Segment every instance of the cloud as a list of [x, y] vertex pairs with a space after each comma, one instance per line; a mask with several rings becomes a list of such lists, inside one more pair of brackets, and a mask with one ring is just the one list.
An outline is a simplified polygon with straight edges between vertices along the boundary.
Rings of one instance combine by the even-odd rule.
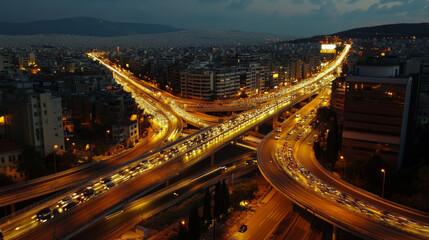
[[409, 1], [405, 0], [380, 0], [379, 4], [380, 2], [380, 4], [391, 3], [399, 2], [403, 2], [404, 3]]
[[316, 5], [320, 5], [326, 3], [326, 0], [308, 0], [309, 2]]
[[225, 2], [227, 0], [198, 0], [199, 2], [208, 3]]
[[[327, 34], [358, 27], [403, 22], [418, 22], [429, 21], [429, 0], [281, 0], [164, 0], [160, 1], [146, 0], [103, 0], [103, 4], [99, 4], [101, 0], [42, 0], [35, 4], [33, 0], [22, 0], [18, 1], [5, 1], [0, 9], [0, 21], [10, 21], [14, 22], [53, 19], [71, 17], [92, 16], [112, 21], [129, 22], [157, 23], [171, 25], [182, 28], [193, 29], [238, 30], [256, 32], [268, 32], [292, 35], [308, 36], [318, 34]], [[33, 7], [31, 8], [22, 8], [23, 5]], [[344, 6], [349, 9], [344, 10]]]
[[232, 9], [236, 10], [240, 10], [244, 9], [248, 6], [254, 1], [252, 0], [234, 0], [234, 1], [230, 3], [229, 8]]

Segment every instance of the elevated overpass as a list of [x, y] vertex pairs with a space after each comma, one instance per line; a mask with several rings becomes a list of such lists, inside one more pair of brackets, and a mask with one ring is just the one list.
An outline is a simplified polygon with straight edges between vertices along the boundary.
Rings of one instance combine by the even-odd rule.
[[[259, 147], [258, 154], [258, 161], [261, 172], [271, 185], [304, 209], [334, 225], [366, 239], [429, 239], [429, 214], [388, 201], [344, 182], [326, 171], [315, 159], [311, 144], [317, 131], [309, 127], [309, 120], [315, 115], [310, 112], [325, 100], [318, 97], [300, 110], [301, 119], [305, 116], [307, 120], [305, 124], [299, 123], [296, 117], [290, 118], [284, 122], [281, 133], [274, 132], [266, 136]], [[296, 124], [302, 125], [297, 129]]]
[[[165, 183], [172, 177], [225, 146], [239, 136], [261, 124], [318, 91], [320, 87], [326, 85], [335, 78], [330, 73], [337, 69], [344, 59], [350, 48], [348, 44], [339, 58], [328, 66], [317, 76], [303, 81], [282, 91], [279, 96], [272, 101], [250, 111], [244, 112], [225, 122], [203, 129], [188, 137], [174, 142], [142, 158], [126, 167], [136, 167], [144, 162], [150, 162], [154, 167], [149, 171], [145, 171], [109, 190], [101, 193], [97, 196], [64, 213], [45, 223], [40, 224], [30, 220], [26, 224], [24, 219], [14, 220], [7, 224], [7, 234], [13, 233], [10, 238], [15, 239], [32, 239], [49, 237], [50, 229], [54, 228], [58, 236], [67, 236], [72, 232], [88, 226], [93, 222], [113, 212], [125, 204], [143, 195], [152, 189]], [[84, 184], [79, 188], [84, 188], [98, 184], [99, 180], [95, 179]], [[3, 224], [1, 229], [5, 229]]]
[[[177, 139], [182, 131], [183, 125], [181, 118], [164, 103], [155, 101], [157, 100], [146, 93], [139, 91], [133, 86], [128, 86], [129, 90], [137, 93], [134, 96], [139, 106], [154, 116], [153, 124], [154, 132], [145, 139], [142, 143], [120, 155], [98, 162], [87, 164], [61, 172], [43, 177], [12, 185], [0, 188], [0, 207], [20, 202], [75, 186], [87, 181], [96, 175], [100, 175], [100, 173], [105, 173], [136, 159], [138, 159], [151, 150], [156, 149], [164, 145], [166, 140], [173, 141]], [[121, 79], [116, 80], [121, 82]]]

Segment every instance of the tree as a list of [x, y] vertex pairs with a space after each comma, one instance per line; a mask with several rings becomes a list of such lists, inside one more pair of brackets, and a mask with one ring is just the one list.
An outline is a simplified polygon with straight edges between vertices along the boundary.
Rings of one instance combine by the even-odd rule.
[[324, 123], [328, 123], [329, 122], [332, 115], [332, 110], [330, 108], [326, 107], [322, 107], [317, 109], [317, 116], [320, 121]]
[[222, 203], [223, 209], [222, 213], [227, 214], [228, 212], [228, 210], [230, 206], [230, 200], [229, 191], [225, 182], [225, 178], [222, 183], [222, 190], [223, 198], [222, 196], [223, 205]]
[[321, 149], [319, 140], [317, 138], [316, 141], [314, 143], [313, 148], [316, 158], [320, 160], [321, 153]]
[[371, 191], [374, 192], [379, 192], [382, 186], [382, 182], [381, 180], [382, 178], [381, 169], [386, 169], [387, 172], [393, 172], [388, 169], [388, 167], [380, 156], [376, 154], [371, 154], [371, 156], [363, 163], [363, 167], [364, 171], [361, 176], [364, 180], [364, 182], [366, 189]]
[[178, 240], [182, 240], [189, 239], [188, 237], [188, 233], [184, 225], [180, 224], [179, 227], [179, 229], [177, 238]]
[[188, 227], [189, 235], [191, 240], [198, 240], [201, 232], [200, 223], [200, 219], [199, 217], [197, 208], [195, 206], [191, 208], [191, 211], [189, 217]]
[[221, 184], [220, 181], [218, 181], [215, 188], [215, 193], [214, 200], [215, 204], [214, 209], [214, 216], [215, 218], [219, 218], [222, 213], [223, 208], [223, 204], [222, 197], [223, 197]]
[[211, 195], [208, 187], [206, 190], [206, 192], [204, 197], [203, 208], [203, 217], [202, 219], [205, 224], [211, 222], [212, 216], [211, 210], [212, 212], [211, 205]]
[[58, 171], [63, 171], [69, 169], [78, 165], [78, 160], [76, 156], [71, 152], [66, 152], [59, 156], [57, 154], [57, 167]]
[[347, 164], [346, 160], [344, 158], [340, 158], [335, 164], [335, 170], [341, 173], [341, 174], [344, 178], [345, 172], [345, 171]]
[[0, 173], [0, 187], [12, 184], [13, 182], [12, 178], [9, 176], [3, 173]]
[[24, 145], [22, 149], [22, 152], [21, 157], [18, 161], [18, 171], [22, 172], [26, 172], [25, 173], [29, 179], [31, 179], [39, 177], [46, 175], [47, 170], [45, 166], [45, 160], [37, 150], [33, 147], [28, 145]]
[[336, 121], [334, 116], [333, 124], [333, 128], [329, 131], [327, 139], [327, 162], [331, 168], [331, 170], [334, 170], [335, 166], [335, 162], [337, 161], [338, 157], [339, 148], [338, 131], [338, 125]]

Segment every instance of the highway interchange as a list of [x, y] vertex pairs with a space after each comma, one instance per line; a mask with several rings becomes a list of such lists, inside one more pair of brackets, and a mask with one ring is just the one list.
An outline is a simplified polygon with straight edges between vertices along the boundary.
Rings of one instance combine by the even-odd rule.
[[[179, 140], [176, 144], [169, 146], [168, 151], [168, 158], [166, 155], [167, 149], [162, 148], [147, 157], [147, 160], [153, 161], [157, 164], [175, 155], [181, 155], [181, 158], [174, 158], [166, 162], [163, 169], [168, 169], [171, 171], [164, 173], [158, 173], [152, 169], [150, 176], [156, 176], [155, 182], [159, 184], [165, 181], [171, 176], [191, 165], [206, 156], [227, 144], [237, 136], [260, 124], [265, 121], [267, 116], [271, 116], [291, 105], [291, 98], [295, 98], [299, 94], [304, 94], [305, 90], [302, 88], [309, 89], [308, 84], [314, 85], [312, 91], [317, 88], [325, 73], [322, 77], [311, 79], [287, 89], [288, 92], [296, 92], [277, 101], [266, 104], [259, 108], [245, 112], [234, 119], [217, 125], [209, 129], [204, 129], [187, 138]], [[94, 212], [96, 208], [90, 208], [94, 213], [90, 216], [97, 216], [111, 212], [114, 204], [108, 204], [104, 203], [103, 205], [96, 205], [100, 208], [98, 212]], [[20, 223], [13, 225], [9, 223], [8, 226], [10, 230], [15, 229], [13, 233], [17, 235], [24, 230], [23, 226], [34, 226], [38, 224]], [[134, 192], [142, 192], [153, 184], [146, 184], [141, 188], [135, 187]], [[78, 209], [84, 210], [84, 204], [80, 204]], [[89, 184], [96, 185], [98, 179]], [[114, 192], [119, 186], [106, 193]], [[128, 196], [133, 196], [133, 194], [128, 194], [123, 200], [126, 200]], [[102, 194], [105, 198], [109, 198], [107, 194]], [[168, 176], [162, 180], [157, 178]], [[134, 188], [121, 187], [129, 190]], [[176, 165], [170, 168], [168, 164]], [[33, 218], [30, 223], [35, 223]], [[84, 225], [89, 223], [79, 222]], [[324, 81], [328, 83], [331, 79]], [[98, 197], [95, 199], [102, 199], [102, 197]], [[327, 71], [332, 71], [332, 69], [327, 69]], [[60, 231], [60, 227], [57, 227], [58, 231]], [[120, 185], [118, 186], [126, 185], [126, 183]], [[93, 200], [87, 202], [96, 202]], [[62, 216], [71, 214], [62, 214]], [[144, 163], [144, 159], [143, 161], [138, 164]], [[75, 208], [72, 212], [76, 212]], [[78, 221], [73, 222], [78, 224]], [[66, 224], [69, 228], [71, 226]], [[41, 228], [39, 225], [37, 229]], [[182, 162], [188, 163], [188, 165]], [[48, 224], [52, 221], [48, 221]]]
[[328, 96], [326, 92], [308, 104], [293, 116], [279, 129], [266, 136], [260, 145], [258, 152], [259, 167], [266, 179], [281, 192], [290, 198], [296, 203], [309, 211], [335, 225], [359, 235], [375, 239], [420, 239], [429, 237], [429, 215], [385, 200], [364, 191], [342, 181], [326, 171], [315, 159], [310, 142], [313, 142], [319, 132], [310, 126], [310, 121], [314, 116], [315, 109], [327, 103]]
[[[199, 116], [186, 112], [183, 103], [172, 97], [151, 88], [144, 87], [120, 69], [104, 64], [118, 76], [114, 77], [129, 89], [140, 104], [145, 108], [158, 102], [157, 108], [163, 109], [158, 121], [166, 121], [168, 128], [161, 131], [168, 131], [166, 146], [157, 149], [139, 158], [104, 176], [114, 182], [115, 187], [105, 189], [106, 181], [97, 177], [53, 201], [57, 201], [83, 189], [91, 189], [92, 194], [75, 208], [65, 212], [44, 223], [39, 223], [33, 218], [24, 218], [19, 221], [12, 221], [7, 224], [5, 234], [11, 239], [50, 239], [54, 235], [64, 237], [70, 236], [120, 209], [130, 202], [138, 199], [155, 188], [164, 184], [173, 176], [179, 174], [204, 158], [209, 156], [241, 135], [280, 113], [302, 99], [317, 92], [319, 88], [327, 84], [335, 78], [331, 73], [338, 69], [350, 49], [350, 45], [346, 45], [344, 50], [337, 60], [328, 65], [319, 75], [304, 81], [296, 85], [281, 89], [272, 94], [263, 95], [248, 102], [248, 106], [254, 107], [254, 103], [264, 103], [257, 107], [242, 113], [231, 119], [218, 124], [203, 120]], [[273, 139], [266, 139], [260, 147], [267, 147], [267, 150], [259, 151], [259, 162], [261, 170], [270, 183], [300, 205], [306, 207], [324, 219], [334, 223], [339, 216], [347, 216], [347, 221], [343, 221], [341, 226], [370, 237], [380, 238], [376, 233], [381, 230], [388, 236], [417, 238], [419, 233], [424, 231], [427, 225], [422, 225], [423, 230], [414, 231], [410, 236], [410, 230], [403, 231], [393, 224], [385, 224], [345, 207], [349, 194], [342, 199], [330, 200], [306, 186], [299, 183], [303, 176], [293, 175], [292, 171], [285, 166], [281, 167], [279, 162], [285, 161], [281, 155], [288, 152], [288, 147], [285, 153], [274, 146], [281, 141]], [[389, 208], [381, 208], [399, 216], [407, 216], [411, 214], [415, 218], [408, 218], [407, 225], [415, 225], [412, 219], [427, 223], [428, 219], [426, 215], [422, 214], [417, 218], [414, 210], [407, 210], [397, 213], [398, 205], [394, 205]], [[177, 124], [181, 125], [181, 119], [204, 128], [188, 137], [176, 140], [180, 134], [181, 128]], [[314, 159], [305, 155], [309, 146], [300, 148], [302, 141], [298, 139], [297, 143], [293, 148], [294, 159], [299, 155], [298, 159]], [[321, 205], [329, 210], [326, 216], [319, 213]], [[381, 204], [392, 205], [387, 203], [382, 199], [377, 199], [373, 206]], [[308, 137], [313, 135], [305, 134], [302, 139], [312, 140]], [[284, 126], [289, 124], [296, 125], [293, 119]], [[319, 207], [311, 209], [311, 204]], [[242, 102], [235, 106], [244, 106]], [[95, 59], [100, 60], [94, 55], [90, 55]], [[359, 196], [363, 203], [365, 198]], [[201, 106], [200, 102], [193, 106]], [[301, 163], [307, 168], [312, 167]], [[338, 189], [343, 192], [341, 185]], [[335, 188], [333, 182], [330, 187]], [[26, 215], [35, 215], [30, 212]], [[334, 214], [336, 219], [331, 219]], [[299, 195], [305, 195], [303, 199]], [[406, 221], [402, 219], [401, 224]], [[167, 103], [171, 108], [166, 107]], [[154, 99], [149, 101], [145, 99]]]

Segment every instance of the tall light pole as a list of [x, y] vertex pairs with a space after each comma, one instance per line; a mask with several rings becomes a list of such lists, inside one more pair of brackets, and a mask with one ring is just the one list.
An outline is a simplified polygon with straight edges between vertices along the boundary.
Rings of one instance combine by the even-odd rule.
[[384, 198], [384, 194], [385, 182], [385, 176], [386, 172], [385, 169], [381, 169], [381, 171], [383, 174], [383, 178], [382, 193], [382, 198]]
[[106, 133], [106, 145], [108, 142], [108, 134], [110, 134], [110, 130], [107, 130]]
[[57, 173], [56, 160], [56, 155], [58, 147], [58, 145], [54, 145], [54, 173]]

